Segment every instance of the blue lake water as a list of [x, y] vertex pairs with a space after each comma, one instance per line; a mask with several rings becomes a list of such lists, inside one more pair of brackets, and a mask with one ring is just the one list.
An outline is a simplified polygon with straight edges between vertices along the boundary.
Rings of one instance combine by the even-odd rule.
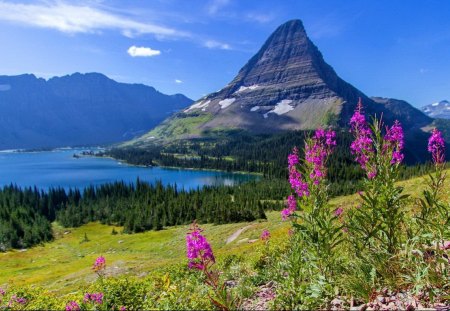
[[22, 187], [36, 186], [41, 189], [47, 190], [51, 187], [80, 188], [90, 185], [97, 185], [116, 181], [135, 182], [138, 177], [143, 181], [154, 183], [160, 179], [164, 185], [177, 183], [178, 188], [192, 189], [206, 185], [232, 185], [257, 178], [253, 175], [200, 170], [177, 169], [154, 167], [139, 167], [127, 165], [112, 159], [88, 157], [74, 158], [73, 154], [82, 151], [81, 149], [71, 149], [69, 150], [58, 150], [42, 152], [0, 152], [0, 186], [15, 184]]

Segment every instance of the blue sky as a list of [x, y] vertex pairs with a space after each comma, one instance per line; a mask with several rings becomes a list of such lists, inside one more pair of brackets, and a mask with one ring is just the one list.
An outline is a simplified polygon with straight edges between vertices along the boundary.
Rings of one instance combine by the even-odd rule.
[[31, 72], [45, 78], [79, 72], [101, 72], [118, 81], [151, 85], [166, 94], [183, 93], [194, 99], [221, 88], [229, 82], [246, 62], [260, 47], [277, 26], [291, 19], [302, 19], [309, 36], [322, 52], [325, 59], [341, 77], [368, 95], [404, 99], [416, 106], [422, 106], [443, 99], [450, 99], [450, 1], [356, 0], [352, 1], [288, 0], [146, 0], [123, 1], [49, 0], [36, 1], [16, 0], [0, 0], [0, 44], [1, 74], [11, 75]]

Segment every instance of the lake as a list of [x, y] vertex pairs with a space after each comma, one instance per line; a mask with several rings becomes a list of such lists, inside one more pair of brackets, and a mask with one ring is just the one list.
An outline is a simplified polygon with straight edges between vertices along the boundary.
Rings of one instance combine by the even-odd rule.
[[138, 167], [125, 164], [113, 159], [105, 158], [86, 157], [74, 158], [74, 153], [80, 153], [84, 149], [58, 149], [53, 151], [37, 152], [22, 152], [0, 151], [0, 186], [15, 184], [22, 187], [36, 186], [41, 189], [47, 190], [52, 187], [62, 187], [66, 189], [75, 187], [82, 188], [91, 185], [97, 185], [116, 181], [135, 182], [138, 177], [143, 181], [153, 183], [159, 180], [164, 184], [177, 184], [178, 188], [191, 189], [208, 185], [232, 185], [258, 178], [254, 175], [201, 170], [178, 169], [155, 167]]

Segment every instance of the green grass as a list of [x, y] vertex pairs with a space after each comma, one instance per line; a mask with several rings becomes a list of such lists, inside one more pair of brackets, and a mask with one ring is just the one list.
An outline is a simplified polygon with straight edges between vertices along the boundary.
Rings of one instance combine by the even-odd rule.
[[[168, 228], [160, 231], [153, 231], [136, 234], [122, 234], [112, 235], [113, 228], [120, 233], [123, 228], [104, 225], [97, 223], [90, 223], [79, 228], [65, 229], [54, 223], [55, 241], [26, 250], [15, 250], [0, 254], [0, 287], [6, 284], [25, 285], [37, 285], [44, 286], [50, 290], [60, 292], [70, 292], [92, 281], [96, 275], [90, 270], [95, 259], [101, 255], [106, 257], [108, 275], [120, 275], [124, 274], [142, 276], [152, 271], [174, 264], [186, 262], [185, 253], [185, 234], [190, 226], [181, 226]], [[204, 230], [205, 236], [210, 240], [215, 253], [219, 259], [229, 254], [238, 254], [251, 259], [262, 242], [248, 243], [248, 240], [258, 239], [263, 229], [270, 230], [275, 244], [285, 240], [289, 226], [289, 222], [282, 222], [279, 212], [267, 212], [268, 220], [248, 223], [242, 223], [219, 225], [206, 224], [201, 226]], [[419, 195], [425, 186], [424, 179], [420, 177], [399, 183], [405, 187], [405, 193]], [[331, 203], [334, 207], [352, 208], [358, 204], [358, 195], [334, 198]], [[226, 239], [236, 231], [247, 225], [251, 226], [233, 242], [226, 245]], [[85, 234], [90, 241], [83, 242]]]
[[212, 115], [208, 113], [200, 113], [195, 115], [184, 114], [176, 115], [168, 119], [146, 134], [136, 139], [126, 142], [122, 145], [123, 147], [130, 146], [144, 146], [150, 143], [163, 140], [167, 138], [174, 139], [180, 139], [184, 137], [199, 136], [202, 131], [198, 127], [212, 119]]

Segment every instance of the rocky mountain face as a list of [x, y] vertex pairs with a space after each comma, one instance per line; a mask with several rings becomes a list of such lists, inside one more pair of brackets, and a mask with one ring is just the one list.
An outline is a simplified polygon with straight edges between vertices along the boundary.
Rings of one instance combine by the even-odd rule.
[[321, 53], [308, 37], [301, 21], [293, 20], [278, 27], [261, 48], [246, 64], [232, 81], [221, 90], [203, 97], [188, 108], [165, 121], [160, 126], [132, 143], [141, 144], [160, 138], [189, 138], [207, 136], [212, 133], [227, 130], [244, 130], [257, 133], [271, 133], [286, 130], [311, 129], [330, 124], [345, 126], [353, 113], [359, 98], [361, 97], [367, 113], [382, 115], [384, 120], [391, 122], [395, 119], [399, 119], [407, 130], [417, 129], [430, 123], [431, 119], [404, 101], [385, 99], [371, 99], [350, 84], [341, 79], [330, 65], [325, 62]]
[[51, 78], [47, 81], [28, 74], [16, 76], [0, 76], [0, 149], [25, 148], [40, 148], [64, 146], [103, 144], [127, 140], [144, 133], [162, 121], [175, 111], [185, 108], [193, 102], [182, 94], [170, 95], [161, 94], [152, 87], [139, 84], [127, 84], [114, 81], [99, 73], [82, 74], [76, 73], [68, 76]]
[[441, 100], [443, 101], [438, 102], [422, 107], [422, 111], [429, 116], [434, 118], [449, 119], [450, 119], [450, 102], [446, 100]]

